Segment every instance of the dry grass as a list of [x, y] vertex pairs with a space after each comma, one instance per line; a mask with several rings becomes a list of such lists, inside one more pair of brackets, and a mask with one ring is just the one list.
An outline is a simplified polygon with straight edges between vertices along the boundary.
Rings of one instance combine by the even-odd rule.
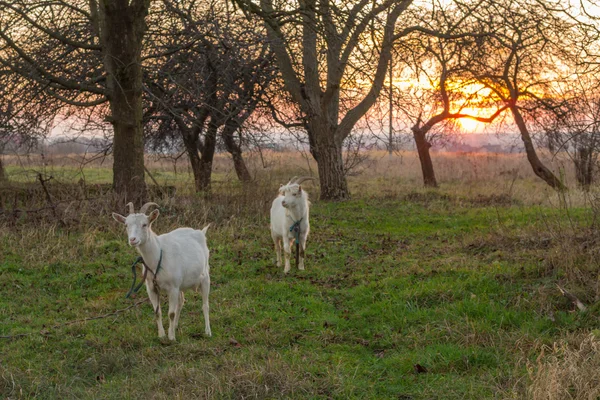
[[544, 346], [536, 362], [530, 362], [528, 366], [530, 383], [522, 396], [534, 400], [597, 400], [600, 396], [600, 342], [596, 336], [591, 334], [584, 336], [576, 336], [557, 342], [552, 347]]
[[151, 384], [151, 390], [157, 399], [186, 399], [193, 398], [202, 399], [221, 398], [254, 399], [297, 397], [310, 394], [314, 390], [313, 383], [305, 377], [291, 372], [295, 370], [278, 354], [266, 351], [261, 355], [255, 355], [260, 362], [242, 359], [236, 354], [223, 354], [221, 363], [217, 365], [207, 364], [192, 369], [179, 366], [174, 366], [163, 371]]
[[[442, 190], [452, 195], [467, 197], [507, 196], [525, 204], [559, 205], [563, 200], [574, 206], [589, 205], [590, 195], [576, 188], [572, 163], [564, 154], [554, 157], [541, 152], [540, 157], [571, 189], [567, 197], [562, 199], [550, 188], [533, 174], [524, 154], [467, 153], [434, 152], [433, 157], [436, 174]], [[412, 191], [423, 191], [420, 166], [416, 153], [411, 151], [399, 152], [390, 158], [385, 151], [370, 151], [365, 153], [367, 160], [352, 171], [349, 181], [353, 195], [358, 196], [375, 194], [390, 197], [400, 196]], [[18, 181], [34, 181], [38, 172], [51, 177], [57, 182], [84, 182], [88, 184], [111, 181], [111, 171], [112, 161], [110, 157], [87, 162], [79, 155], [59, 155], [42, 157], [38, 155], [22, 156], [3, 156], [4, 163], [8, 166], [11, 179]], [[261, 153], [252, 152], [246, 153], [246, 163], [256, 182], [284, 183], [291, 176], [300, 174], [317, 175], [317, 166], [311, 156], [297, 152], [281, 152], [265, 151]], [[180, 194], [190, 194], [193, 189], [193, 178], [186, 157], [175, 160], [155, 157], [148, 155], [145, 163], [161, 186], [175, 186]], [[237, 180], [230, 158], [227, 154], [216, 154], [213, 166], [213, 180], [216, 188], [227, 187]], [[314, 197], [319, 195], [313, 190]]]

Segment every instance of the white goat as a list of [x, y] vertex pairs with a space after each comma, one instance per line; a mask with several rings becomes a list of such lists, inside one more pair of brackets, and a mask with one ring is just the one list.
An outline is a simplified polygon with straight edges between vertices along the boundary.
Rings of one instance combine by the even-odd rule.
[[145, 266], [151, 273], [145, 273], [145, 281], [148, 295], [154, 309], [160, 339], [165, 336], [165, 331], [162, 323], [159, 290], [167, 291], [169, 303], [169, 323], [168, 338], [175, 342], [175, 334], [184, 300], [183, 290], [192, 288], [196, 290], [200, 288], [202, 296], [202, 306], [205, 322], [205, 332], [207, 336], [211, 336], [209, 317], [209, 304], [208, 300], [210, 287], [209, 264], [209, 252], [206, 241], [206, 232], [209, 225], [201, 230], [197, 230], [190, 228], [179, 228], [165, 234], [157, 235], [152, 231], [151, 226], [159, 215], [159, 209], [154, 210], [147, 217], [145, 213], [149, 206], [158, 205], [154, 203], [147, 203], [141, 208], [139, 213], [134, 213], [133, 203], [128, 203], [130, 214], [126, 217], [116, 213], [112, 213], [113, 218], [126, 226], [130, 246], [134, 246], [143, 258]]
[[290, 257], [293, 246], [297, 237], [299, 246], [299, 251], [298, 270], [304, 270], [304, 260], [306, 245], [306, 241], [310, 230], [309, 217], [309, 208], [308, 193], [302, 189], [300, 184], [306, 180], [314, 179], [310, 177], [303, 177], [297, 178], [293, 177], [286, 185], [282, 185], [279, 189], [279, 196], [273, 201], [270, 214], [271, 218], [271, 235], [273, 239], [277, 256], [277, 266], [281, 267], [281, 247], [283, 246], [285, 261], [284, 273], [290, 272]]

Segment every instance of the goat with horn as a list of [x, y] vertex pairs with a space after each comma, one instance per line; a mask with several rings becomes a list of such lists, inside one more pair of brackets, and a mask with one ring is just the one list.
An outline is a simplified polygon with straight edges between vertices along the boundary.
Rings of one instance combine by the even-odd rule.
[[175, 342], [175, 334], [184, 300], [184, 289], [200, 289], [202, 297], [202, 306], [205, 323], [205, 332], [207, 336], [211, 336], [211, 331], [209, 317], [209, 296], [210, 286], [209, 263], [209, 251], [206, 240], [206, 233], [210, 224], [200, 230], [189, 228], [179, 228], [165, 234], [157, 235], [152, 230], [152, 224], [159, 215], [159, 210], [155, 209], [149, 215], [145, 215], [149, 207], [158, 205], [154, 203], [147, 203], [142, 206], [139, 213], [135, 213], [133, 204], [128, 202], [129, 215], [125, 217], [116, 213], [112, 213], [113, 218], [126, 226], [129, 246], [134, 246], [143, 259], [144, 277], [148, 295], [153, 307], [158, 328], [158, 334], [161, 339], [165, 335], [160, 304], [160, 291], [167, 292], [169, 304], [169, 322], [168, 338]]
[[274, 242], [277, 259], [277, 266], [280, 267], [282, 263], [281, 252], [283, 246], [285, 261], [284, 273], [290, 272], [290, 258], [294, 242], [296, 245], [296, 263], [299, 270], [304, 270], [304, 261], [306, 245], [306, 241], [310, 230], [309, 215], [309, 209], [310, 203], [308, 199], [308, 193], [302, 189], [301, 183], [310, 180], [315, 180], [311, 177], [293, 177], [287, 184], [280, 187], [278, 197], [273, 201], [270, 214], [271, 218], [271, 235]]

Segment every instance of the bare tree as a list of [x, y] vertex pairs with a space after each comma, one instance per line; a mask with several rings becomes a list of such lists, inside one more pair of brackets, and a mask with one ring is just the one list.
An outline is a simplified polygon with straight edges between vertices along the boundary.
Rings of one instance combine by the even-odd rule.
[[308, 135], [311, 153], [318, 164], [322, 199], [341, 200], [350, 197], [344, 172], [342, 148], [344, 140], [348, 136], [359, 119], [363, 117], [376, 100], [383, 86], [394, 40], [417, 28], [409, 27], [400, 32], [396, 32], [396, 24], [401, 15], [411, 6], [412, 1], [389, 0], [378, 2], [360, 0], [356, 1], [336, 2], [328, 0], [300, 0], [296, 2], [265, 0], [256, 3], [249, 0], [234, 0], [243, 11], [260, 16], [263, 20], [287, 90], [303, 115], [303, 123]]
[[0, 1], [0, 13], [3, 17], [0, 23], [0, 44], [4, 49], [0, 56], [0, 64], [44, 87], [44, 91], [70, 106], [81, 107], [95, 106], [108, 101], [111, 113], [105, 117], [112, 124], [114, 131], [113, 155], [114, 190], [132, 200], [145, 196], [142, 121], [142, 45], [147, 28], [145, 20], [150, 8], [150, 0], [34, 0], [25, 2], [18, 0]]
[[555, 87], [564, 78], [564, 65], [568, 65], [570, 56], [569, 51], [578, 47], [578, 40], [582, 39], [578, 29], [582, 26], [574, 21], [569, 21], [563, 10], [556, 8], [551, 2], [542, 0], [486, 0], [485, 6], [479, 7], [476, 13], [479, 27], [487, 33], [486, 38], [477, 42], [477, 47], [472, 50], [477, 54], [470, 66], [472, 74], [483, 84], [492, 90], [494, 96], [507, 105], [519, 130], [528, 160], [535, 174], [552, 187], [561, 190], [565, 189], [564, 184], [543, 163], [538, 156], [529, 124], [532, 120], [528, 117], [537, 108], [554, 107], [556, 98]]
[[51, 127], [55, 116], [59, 112], [61, 104], [51, 97], [44, 95], [43, 88], [35, 84], [30, 84], [19, 75], [4, 67], [0, 67], [0, 181], [7, 181], [8, 177], [5, 171], [1, 156], [11, 151], [16, 152], [28, 151], [34, 148], [40, 139], [44, 138]]
[[[404, 91], [395, 100], [397, 106], [412, 123], [411, 128], [420, 162], [425, 186], [438, 187], [430, 152], [433, 141], [444, 135], [454, 132], [452, 122], [462, 118], [467, 118], [488, 124], [495, 119], [508, 107], [500, 102], [488, 99], [482, 91], [483, 86], [474, 81], [468, 74], [467, 67], [472, 61], [473, 56], [470, 48], [484, 33], [477, 35], [469, 33], [470, 20], [465, 18], [472, 10], [465, 12], [453, 5], [444, 5], [439, 2], [434, 2], [434, 7], [420, 23], [433, 32], [446, 32], [447, 36], [443, 37], [414, 33], [396, 43], [396, 50], [405, 56], [400, 64], [404, 79], [409, 79], [416, 83]], [[484, 116], [478, 114], [483, 111], [490, 116]], [[434, 129], [437, 125], [440, 129]]]
[[[153, 146], [157, 146], [167, 140], [175, 143], [179, 140], [172, 137], [178, 133], [190, 160], [195, 179], [196, 191], [210, 188], [212, 166], [217, 140], [221, 139], [233, 159], [235, 170], [240, 180], [248, 182], [251, 178], [242, 156], [241, 129], [264, 99], [267, 88], [276, 75], [271, 52], [261, 32], [254, 26], [247, 26], [240, 15], [227, 14], [221, 3], [204, 4], [193, 1], [183, 1], [167, 7], [168, 14], [160, 17], [173, 18], [173, 23], [167, 24], [160, 42], [166, 44], [161, 56], [148, 65], [147, 89], [150, 106], [147, 113]], [[192, 44], [176, 51], [172, 51], [172, 46], [178, 47], [174, 39], [185, 35]]]
[[556, 106], [551, 109], [540, 109], [533, 115], [535, 122], [545, 139], [550, 150], [555, 153], [563, 152], [569, 155], [574, 165], [578, 185], [587, 191], [593, 182], [598, 167], [597, 163], [600, 152], [600, 83], [595, 74], [583, 73], [576, 74], [573, 79], [561, 85], [559, 89], [560, 100]]

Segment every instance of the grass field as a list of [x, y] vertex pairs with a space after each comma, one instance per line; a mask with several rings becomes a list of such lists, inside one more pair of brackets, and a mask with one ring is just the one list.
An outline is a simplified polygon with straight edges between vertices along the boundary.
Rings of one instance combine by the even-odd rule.
[[[417, 184], [397, 176], [377, 177], [367, 174], [352, 178], [353, 200], [342, 203], [317, 202], [314, 187], [306, 271], [295, 269], [287, 276], [277, 267], [268, 228], [268, 210], [278, 181], [275, 177], [249, 188], [217, 189], [212, 197], [187, 195], [163, 201], [155, 232], [162, 233], [181, 225], [200, 227], [212, 221], [207, 240], [211, 251], [211, 338], [204, 337], [200, 294], [188, 293], [176, 344], [158, 340], [151, 307], [145, 302], [118, 313], [146, 297], [144, 288], [134, 301], [123, 298], [131, 283], [130, 264], [138, 254], [126, 244], [125, 231], [110, 218], [110, 201], [99, 200], [83, 205], [68, 205], [58, 210], [68, 216], [62, 223], [25, 214], [0, 226], [0, 336], [12, 336], [0, 339], [0, 397], [53, 399], [202, 398], [318, 398], [463, 399], [543, 397], [552, 390], [581, 398], [600, 394], [598, 343], [598, 252], [600, 244], [593, 198], [574, 192], [561, 198], [525, 178], [455, 182], [448, 179], [437, 192], [419, 189]], [[566, 287], [590, 307], [581, 313], [558, 291], [556, 284]], [[563, 371], [551, 385], [545, 381], [555, 371]], [[64, 324], [110, 313], [109, 317]], [[571, 375], [565, 372], [568, 361], [576, 367]], [[230, 175], [217, 170], [217, 181]]]

